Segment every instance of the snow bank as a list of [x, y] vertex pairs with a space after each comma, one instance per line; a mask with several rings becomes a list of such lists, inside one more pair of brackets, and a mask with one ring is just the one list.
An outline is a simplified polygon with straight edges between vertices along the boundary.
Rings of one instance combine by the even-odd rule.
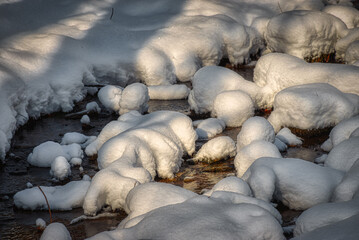
[[148, 90], [149, 96], [151, 100], [170, 100], [185, 99], [188, 97], [190, 90], [186, 85], [177, 84], [175, 85], [152, 86], [148, 86]]
[[141, 113], [142, 114], [146, 112], [147, 112], [148, 108], [148, 104], [147, 104], [149, 100], [148, 90], [146, 86], [144, 84], [140, 83], [133, 83], [125, 88], [122, 92], [122, 95], [119, 103], [120, 109], [119, 111], [120, 115], [135, 110]]
[[[51, 187], [41, 186], [41, 188], [45, 194], [48, 200], [51, 210], [58, 210], [62, 211], [69, 210], [82, 206], [85, 195], [90, 185], [90, 181], [83, 180], [81, 181], [74, 181], [70, 182], [63, 186], [59, 186]], [[14, 203], [17, 208], [28, 210], [42, 210], [48, 208], [46, 201], [42, 193], [36, 186], [32, 188], [26, 189], [16, 193], [14, 196]]]
[[224, 121], [220, 119], [214, 118], [210, 118], [203, 120], [197, 125], [196, 132], [198, 136], [199, 139], [208, 139], [213, 137], [221, 133], [222, 133], [226, 126]]
[[41, 236], [40, 240], [55, 240], [53, 239], [60, 240], [70, 240], [72, 239], [70, 234], [65, 225], [61, 223], [56, 222], [48, 225], [45, 230]]
[[289, 54], [303, 59], [307, 58], [311, 59], [320, 57], [324, 54], [330, 54], [335, 52], [335, 46], [337, 39], [345, 36], [347, 27], [341, 20], [334, 16], [325, 12], [297, 10], [282, 13], [269, 21], [265, 37], [268, 49], [273, 52], [280, 52]]
[[238, 127], [242, 125], [244, 121], [245, 121], [250, 117], [254, 116], [254, 105], [253, 101], [250, 96], [246, 93], [237, 89], [236, 91], [226, 91], [219, 94], [215, 97], [213, 104], [213, 110], [210, 116], [216, 117], [224, 121], [227, 127]]
[[322, 11], [330, 14], [340, 19], [346, 24], [347, 28], [352, 28], [359, 27], [359, 11], [353, 7], [340, 5], [329, 5], [322, 9]]
[[256, 159], [263, 157], [269, 157], [280, 158], [282, 157], [277, 147], [273, 144], [269, 142], [262, 140], [256, 140], [238, 150], [237, 154], [234, 161], [235, 168], [237, 173], [236, 173], [238, 177], [242, 177], [243, 175]]
[[56, 179], [60, 180], [60, 181], [65, 179], [71, 176], [71, 169], [70, 165], [65, 157], [61, 156], [58, 156], [53, 160], [51, 164], [50, 175], [54, 177]]
[[272, 216], [270, 212], [256, 205], [244, 203], [234, 204], [220, 201], [201, 196], [187, 200], [182, 203], [167, 206], [156, 209], [144, 216], [139, 223], [130, 228], [122, 229], [117, 228], [116, 230], [101, 233], [89, 239], [165, 239], [192, 239], [194, 235], [198, 239], [258, 239], [271, 239], [276, 240], [285, 239], [282, 232], [282, 228], [276, 218]]
[[252, 190], [255, 197], [269, 202], [273, 199], [280, 201], [291, 209], [300, 210], [307, 209], [317, 204], [322, 203], [329, 202], [332, 194], [336, 186], [340, 183], [344, 174], [340, 171], [327, 167], [322, 167], [310, 162], [299, 159], [287, 158], [260, 158], [254, 162], [242, 177], [248, 183]]
[[214, 192], [218, 191], [225, 192], [231, 192], [240, 194], [248, 196], [252, 196], [252, 194], [251, 190], [246, 182], [240, 178], [234, 176], [230, 176], [225, 178], [221, 180], [213, 186], [211, 190], [203, 194], [203, 195], [207, 196], [211, 196]]
[[120, 108], [120, 102], [122, 94], [123, 88], [118, 86], [111, 85], [107, 85], [107, 86], [101, 88], [98, 93], [98, 97], [102, 105], [104, 105], [106, 108], [107, 109], [111, 111], [118, 112]]
[[206, 143], [205, 143], [198, 152], [193, 159], [196, 162], [200, 161], [202, 162], [204, 161], [209, 163], [223, 159], [229, 158], [230, 157], [234, 157], [236, 153], [236, 147], [235, 143], [230, 137], [226, 136], [222, 136], [211, 139]]
[[293, 127], [301, 129], [316, 129], [323, 128], [335, 125], [343, 120], [351, 117], [359, 113], [359, 96], [354, 94], [347, 94], [343, 93], [331, 85], [323, 83], [315, 83], [295, 86], [284, 89], [276, 95], [274, 102], [274, 110], [269, 117], [268, 120], [273, 126], [276, 132], [283, 126], [288, 127]]
[[359, 74], [359, 67], [351, 65], [339, 64], [317, 63], [308, 63], [296, 57], [285, 54], [277, 53], [272, 53], [261, 57], [258, 61], [254, 70], [254, 82], [261, 88], [257, 103], [260, 108], [270, 108], [273, 104], [275, 95], [280, 91], [291, 86], [313, 83], [328, 83], [345, 93], [350, 93], [359, 94], [359, 82], [357, 81]]
[[249, 118], [248, 120], [243, 123], [242, 128], [238, 135], [237, 136], [237, 151], [238, 151], [243, 147], [248, 145], [252, 142], [256, 140], [262, 140], [274, 143], [275, 138], [275, 134], [274, 130], [272, 126], [265, 118], [256, 116], [256, 117]]
[[[83, 208], [86, 214], [94, 215], [98, 211], [106, 204], [110, 206], [114, 209], [123, 208], [127, 194], [134, 187], [139, 184], [151, 181], [157, 175], [163, 178], [173, 178], [175, 173], [179, 170], [182, 162], [182, 155], [186, 153], [191, 156], [195, 149], [195, 141], [197, 137], [192, 125], [192, 120], [185, 115], [180, 113], [168, 111], [159, 111], [146, 115], [135, 116], [130, 114], [124, 115], [123, 120], [127, 120], [132, 122], [132, 127], [110, 139], [103, 144], [98, 153], [98, 164], [101, 171], [95, 175], [85, 199]], [[137, 121], [130, 121], [133, 117]]]

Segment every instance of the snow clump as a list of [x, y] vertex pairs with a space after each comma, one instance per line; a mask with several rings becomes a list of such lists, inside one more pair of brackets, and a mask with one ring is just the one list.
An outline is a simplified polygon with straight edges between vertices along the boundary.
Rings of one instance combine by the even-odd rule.
[[224, 121], [220, 119], [214, 118], [207, 118], [209, 119], [201, 120], [197, 126], [196, 131], [197, 135], [199, 139], [208, 139], [213, 137], [221, 133], [222, 133], [226, 126]]
[[90, 143], [94, 141], [97, 138], [94, 136], [87, 136], [83, 134], [76, 132], [67, 132], [69, 133], [65, 133], [62, 139], [60, 144], [63, 145], [69, 145], [75, 143], [81, 145], [82, 149], [83, 148], [87, 147]]
[[322, 11], [330, 14], [342, 20], [346, 25], [348, 29], [359, 27], [359, 12], [356, 8], [348, 6], [338, 5], [329, 5], [322, 9]]
[[92, 101], [94, 102], [87, 103], [86, 107], [86, 111], [89, 113], [90, 112], [100, 113], [101, 111], [101, 109], [97, 103], [98, 102]]
[[118, 112], [120, 109], [120, 102], [122, 94], [123, 88], [118, 86], [111, 85], [107, 85], [107, 86], [101, 88], [99, 92], [98, 93], [98, 97], [101, 104], [105, 106], [105, 108], [109, 110], [110, 111]]
[[196, 155], [193, 159], [196, 162], [200, 161], [203, 162], [207, 162], [209, 163], [223, 159], [234, 157], [236, 153], [236, 147], [235, 143], [230, 137], [226, 136], [221, 136], [219, 137], [213, 138], [203, 145]]
[[55, 240], [53, 239], [60, 240], [70, 240], [72, 239], [70, 234], [65, 225], [61, 223], [56, 222], [48, 225], [45, 230], [41, 236], [40, 240]]
[[143, 84], [139, 83], [133, 83], [125, 88], [122, 92], [122, 96], [119, 103], [120, 105], [120, 109], [119, 114], [121, 115], [130, 111], [135, 110], [141, 113], [142, 114], [148, 111], [148, 104], [149, 98], [148, 91], [147, 87]]
[[345, 37], [342, 38], [338, 40], [335, 47], [336, 51], [336, 55], [335, 56], [337, 61], [345, 61], [346, 57], [346, 54], [348, 49], [351, 44], [359, 40], [359, 28], [352, 28], [354, 29], [349, 29], [348, 32]]
[[36, 225], [37, 229], [42, 230], [44, 230], [46, 227], [46, 223], [42, 218], [38, 218], [37, 220], [36, 218]]
[[282, 128], [276, 135], [276, 138], [280, 139], [279, 140], [287, 145], [294, 146], [302, 145], [302, 139], [293, 134], [290, 130], [291, 129], [286, 128]]
[[207, 196], [211, 196], [214, 192], [219, 191], [231, 192], [241, 194], [248, 196], [252, 196], [252, 194], [251, 190], [249, 186], [245, 181], [240, 178], [234, 176], [230, 176], [225, 178], [221, 180], [212, 187], [212, 189], [204, 193], [203, 195]]
[[71, 176], [71, 170], [70, 165], [65, 157], [61, 156], [59, 156], [55, 158], [55, 159], [51, 164], [51, 166], [50, 175], [57, 179], [61, 181]]
[[148, 93], [151, 100], [170, 100], [185, 99], [188, 97], [190, 90], [186, 85], [182, 84], [176, 84], [174, 85], [151, 86], [148, 86]]
[[81, 123], [87, 125], [89, 125], [91, 121], [88, 115], [83, 115], [80, 120]]

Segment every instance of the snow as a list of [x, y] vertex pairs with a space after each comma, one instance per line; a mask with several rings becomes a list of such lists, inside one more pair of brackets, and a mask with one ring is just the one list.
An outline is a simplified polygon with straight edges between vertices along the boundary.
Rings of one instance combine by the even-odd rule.
[[322, 167], [310, 162], [299, 159], [289, 158], [266, 158], [265, 157], [256, 160], [245, 173], [242, 178], [249, 184], [255, 197], [269, 202], [273, 199], [280, 201], [286, 206], [295, 210], [305, 210], [317, 204], [322, 203], [329, 202], [335, 187], [339, 184], [343, 177], [343, 172], [327, 167]]
[[94, 102], [87, 103], [86, 107], [86, 111], [89, 112], [93, 112], [100, 113], [101, 111], [101, 109], [97, 103], [98, 102], [92, 101]]
[[280, 152], [286, 151], [288, 147], [287, 146], [287, 145], [278, 138], [276, 136], [274, 143], [274, 144], [278, 149]]
[[223, 120], [215, 118], [209, 118], [199, 122], [198, 126], [197, 124], [196, 132], [199, 139], [208, 139], [213, 137], [217, 135], [218, 134], [222, 133], [225, 128], [225, 123]]
[[109, 110], [110, 111], [118, 112], [120, 109], [120, 102], [122, 94], [123, 88], [118, 86], [110, 85], [106, 85], [108, 86], [103, 87], [99, 90], [98, 95], [97, 95], [101, 104], [105, 106], [105, 108]]
[[252, 142], [256, 140], [264, 140], [269, 142], [274, 143], [275, 137], [275, 135], [274, 130], [272, 126], [265, 118], [256, 116], [256, 117], [249, 118], [248, 120], [243, 123], [242, 128], [238, 135], [237, 136], [237, 151], [238, 151], [243, 147], [248, 145]]
[[268, 49], [273, 52], [277, 52], [286, 53], [303, 59], [307, 58], [312, 59], [318, 58], [324, 54], [330, 54], [335, 52], [335, 46], [337, 39], [345, 36], [347, 27], [343, 22], [333, 15], [323, 12], [318, 11], [300, 10], [284, 12], [279, 15], [272, 18], [269, 22], [267, 26], [265, 37]]
[[82, 162], [82, 159], [80, 158], [73, 158], [70, 160], [71, 166], [81, 166]]
[[313, 83], [328, 83], [345, 93], [350, 93], [359, 94], [359, 84], [357, 80], [359, 75], [359, 67], [351, 65], [341, 64], [317, 63], [308, 63], [296, 57], [280, 53], [271, 53], [261, 57], [258, 61], [254, 70], [254, 82], [260, 87], [260, 91], [257, 103], [260, 108], [268, 108], [272, 107], [276, 94], [280, 91], [291, 86]]
[[56, 222], [48, 225], [45, 230], [41, 236], [40, 240], [54, 240], [52, 239], [61, 240], [70, 240], [72, 239], [70, 234], [65, 225], [61, 223]]
[[355, 194], [359, 193], [359, 183], [358, 179], [359, 175], [359, 162], [357, 159], [356, 161], [350, 169], [345, 175], [343, 179], [339, 185], [336, 188], [332, 196], [332, 201], [335, 202], [348, 201], [353, 199], [355, 195]]
[[336, 60], [346, 61], [345, 60], [347, 51], [350, 45], [354, 42], [359, 40], [359, 28], [352, 28], [354, 29], [349, 29], [348, 32], [345, 37], [342, 38], [338, 40], [335, 47], [336, 51]]
[[359, 96], [354, 94], [347, 94], [343, 93], [331, 85], [323, 83], [315, 83], [313, 84], [308, 84], [295, 86], [284, 89], [277, 94], [274, 101], [274, 109], [268, 119], [268, 120], [277, 132], [282, 126], [287, 127], [293, 127], [306, 130], [323, 128], [333, 126], [343, 120], [351, 117], [359, 113]]
[[81, 123], [84, 124], [89, 125], [91, 121], [88, 115], [83, 115], [80, 120]]
[[282, 128], [277, 134], [276, 136], [279, 140], [287, 145], [294, 146], [302, 145], [302, 139], [293, 134], [290, 130], [291, 129], [286, 128]]
[[32, 188], [33, 186], [33, 184], [29, 182], [27, 182], [26, 185], [27, 188]]
[[192, 239], [195, 235], [197, 239], [254, 239], [254, 238], [279, 240], [284, 238], [282, 229], [276, 218], [269, 212], [261, 207], [251, 204], [244, 203], [234, 204], [220, 201], [201, 196], [187, 200], [182, 203], [167, 206], [156, 209], [142, 217], [136, 225], [129, 228], [123, 229], [118, 228], [112, 231], [103, 232], [89, 239], [182, 239]]
[[354, 63], [358, 60], [359, 60], [359, 40], [355, 40], [357, 41], [352, 42], [348, 47], [345, 54], [345, 62], [349, 64], [353, 64]]
[[252, 194], [251, 190], [246, 182], [240, 178], [234, 176], [230, 176], [225, 178], [221, 180], [213, 186], [211, 190], [203, 194], [203, 195], [207, 196], [211, 196], [214, 192], [218, 191], [223, 192], [229, 192], [236, 193], [248, 196], [252, 196]]
[[174, 85], [151, 86], [148, 86], [148, 93], [151, 100], [170, 100], [185, 99], [188, 97], [190, 90], [186, 85], [182, 84], [176, 84]]
[[206, 162], [210, 163], [235, 156], [236, 152], [236, 147], [235, 143], [230, 137], [226, 136], [221, 136], [219, 137], [213, 138], [203, 145], [193, 159], [196, 162], [200, 161], [201, 162]]
[[256, 159], [263, 157], [269, 157], [280, 158], [282, 157], [277, 147], [272, 143], [262, 140], [256, 140], [238, 150], [237, 154], [235, 158], [234, 163], [236, 171], [236, 173], [238, 177], [242, 177], [243, 175]]
[[[90, 185], [90, 181], [72, 181], [63, 186], [55, 186], [53, 187], [41, 186], [41, 188], [45, 194], [48, 200], [51, 210], [60, 210], [58, 211], [72, 210], [70, 209], [81, 207], [83, 203], [84, 197]], [[48, 209], [45, 198], [37, 186], [33, 188], [29, 188], [18, 192], [14, 195], [14, 203], [17, 208], [28, 210], [39, 210]]]
[[46, 222], [41, 218], [37, 218], [39, 219], [36, 219], [36, 225], [37, 229], [44, 230], [45, 230], [46, 226]]
[[51, 166], [50, 175], [57, 179], [61, 181], [71, 176], [71, 169], [70, 165], [65, 157], [61, 156], [58, 156], [52, 161]]
[[142, 114], [146, 112], [147, 112], [148, 108], [148, 104], [147, 104], [149, 100], [148, 90], [146, 86], [144, 84], [140, 83], [133, 83], [125, 88], [122, 92], [122, 96], [119, 103], [120, 107], [120, 112], [119, 110], [120, 115], [135, 110], [141, 113]]
[[227, 127], [238, 127], [242, 125], [246, 120], [254, 115], [254, 105], [253, 101], [250, 96], [246, 93], [237, 89], [236, 91], [226, 91], [219, 94], [215, 98], [213, 104], [213, 110], [211, 114], [212, 117], [216, 117], [224, 121]]
[[347, 28], [351, 29], [352, 28], [359, 27], [359, 11], [353, 7], [340, 5], [329, 5], [322, 9], [322, 11], [330, 14], [340, 19], [346, 24]]
[[69, 133], [65, 133], [62, 139], [60, 144], [63, 145], [69, 145], [75, 143], [81, 145], [81, 147], [87, 147], [91, 142], [95, 140], [96, 137], [92, 136], [87, 136], [83, 134], [76, 132], [67, 132]]

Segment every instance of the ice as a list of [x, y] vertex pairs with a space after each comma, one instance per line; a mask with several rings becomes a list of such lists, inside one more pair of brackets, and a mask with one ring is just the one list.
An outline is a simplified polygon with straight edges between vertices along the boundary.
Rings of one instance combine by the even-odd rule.
[[335, 52], [335, 46], [337, 39], [341, 38], [345, 36], [347, 27], [339, 18], [327, 13], [318, 11], [298, 10], [296, 11], [292, 11], [284, 12], [270, 20], [267, 26], [265, 37], [267, 44], [267, 48], [273, 52], [280, 52], [289, 54], [303, 59], [308, 58], [317, 58], [325, 54], [330, 54]]
[[104, 87], [100, 89], [100, 90], [98, 93], [98, 97], [102, 105], [103, 105], [110, 111], [118, 112], [120, 109], [120, 102], [122, 94], [123, 88], [118, 86], [110, 85], [108, 85]]
[[[41, 188], [45, 194], [49, 203], [51, 210], [60, 210], [58, 211], [72, 210], [70, 209], [81, 207], [86, 193], [90, 185], [90, 181], [83, 181], [72, 181], [63, 186], [57, 186], [51, 187], [41, 186]], [[14, 196], [14, 203], [17, 208], [28, 210], [39, 210], [48, 209], [45, 198], [41, 192], [37, 187], [34, 187], [17, 192]]]
[[349, 29], [352, 28], [359, 27], [359, 11], [353, 7], [340, 5], [329, 5], [322, 9], [322, 11], [333, 15], [337, 17], [343, 21]]
[[94, 236], [90, 239], [167, 239], [191, 239], [195, 236], [198, 239], [254, 239], [254, 238], [279, 240], [284, 238], [281, 226], [276, 218], [269, 212], [263, 208], [256, 205], [246, 203], [234, 204], [228, 202], [224, 202], [201, 196], [187, 200], [182, 203], [171, 205], [156, 209], [142, 217], [136, 225], [129, 228], [123, 229], [118, 228], [112, 231], [104, 232]]
[[208, 139], [213, 137], [217, 135], [218, 134], [222, 133], [226, 126], [224, 121], [220, 119], [214, 118], [207, 118], [209, 119], [201, 120], [198, 124], [196, 130], [196, 132], [198, 136], [199, 139]]
[[39, 219], [36, 219], [36, 225], [37, 229], [41, 230], [45, 230], [46, 226], [46, 222], [41, 218], [37, 218]]
[[271, 53], [261, 57], [258, 61], [254, 70], [254, 82], [260, 87], [261, 87], [257, 103], [260, 108], [268, 108], [272, 107], [276, 94], [280, 91], [291, 86], [313, 83], [328, 83], [345, 93], [350, 93], [359, 94], [359, 82], [357, 81], [359, 74], [359, 67], [351, 65], [341, 64], [315, 63], [308, 63], [296, 57], [285, 54], [277, 53]]
[[175, 85], [152, 86], [148, 86], [148, 93], [151, 100], [170, 100], [185, 99], [188, 97], [190, 90], [186, 85], [182, 84], [177, 84]]
[[230, 176], [223, 179], [214, 185], [211, 190], [203, 194], [203, 195], [207, 196], [211, 196], [214, 192], [218, 191], [223, 192], [223, 191], [228, 192], [236, 193], [248, 196], [252, 196], [252, 194], [251, 190], [249, 186], [245, 181], [240, 178], [234, 176]]
[[101, 108], [98, 106], [97, 102], [94, 101], [89, 103], [86, 106], [87, 113], [88, 112], [94, 112], [99, 113], [101, 112]]
[[188, 101], [192, 110], [193, 110], [197, 113], [207, 113], [213, 111], [213, 104], [216, 97], [219, 94], [226, 91], [237, 90], [241, 90], [246, 93], [253, 98], [257, 95], [258, 87], [254, 83], [246, 80], [238, 74], [233, 71], [226, 68], [215, 66], [208, 66], [202, 68], [196, 72], [193, 78], [192, 82], [193, 88], [190, 93]]
[[235, 158], [234, 163], [236, 171], [236, 173], [238, 177], [242, 177], [243, 175], [256, 159], [263, 157], [271, 157], [280, 158], [282, 157], [278, 149], [273, 143], [262, 140], [255, 140], [257, 141], [252, 141], [250, 144], [243, 147], [239, 149]]
[[57, 179], [61, 181], [71, 176], [71, 170], [70, 165], [65, 157], [61, 156], [57, 156], [51, 164], [51, 166], [50, 175]]
[[287, 145], [294, 146], [302, 145], [302, 139], [293, 134], [290, 130], [291, 129], [285, 128], [283, 128], [277, 133], [276, 138], [277, 138], [281, 141]]
[[70, 234], [64, 224], [57, 222], [56, 222], [48, 225], [45, 230], [41, 236], [40, 240], [70, 240], [72, 239]]
[[246, 122], [243, 123], [242, 128], [238, 135], [237, 136], [237, 151], [238, 151], [243, 147], [248, 145], [252, 142], [256, 140], [264, 140], [269, 142], [274, 143], [275, 137], [275, 135], [274, 130], [272, 126], [265, 118], [256, 116], [256, 117], [249, 118]]
[[283, 90], [276, 95], [274, 103], [274, 110], [269, 117], [268, 120], [273, 126], [276, 132], [283, 126], [286, 127], [293, 127], [306, 130], [323, 128], [336, 125], [341, 121], [351, 117], [359, 113], [359, 96], [354, 94], [347, 94], [343, 93], [331, 85], [323, 83], [315, 83], [290, 87]]
[[122, 92], [122, 96], [119, 103], [120, 107], [119, 113], [121, 115], [130, 111], [135, 110], [141, 113], [141, 114], [147, 112], [148, 108], [148, 104], [149, 98], [148, 91], [147, 87], [143, 84], [139, 83], [133, 83], [125, 88]]
[[200, 161], [201, 162], [206, 162], [210, 163], [231, 157], [234, 157], [236, 153], [236, 147], [235, 143], [230, 137], [226, 136], [222, 136], [211, 139], [206, 143], [205, 143], [198, 152], [193, 159], [196, 162]]
[[327, 167], [322, 167], [310, 162], [299, 159], [287, 158], [266, 158], [265, 157], [256, 160], [245, 173], [242, 178], [248, 183], [252, 190], [255, 197], [269, 202], [273, 199], [280, 201], [286, 206], [295, 210], [305, 210], [317, 204], [322, 203], [329, 202], [335, 187], [339, 184], [343, 177], [343, 172], [338, 170]]
[[80, 120], [81, 123], [84, 124], [89, 125], [91, 121], [90, 120], [89, 116], [87, 115], [83, 115]]
[[214, 100], [213, 105], [213, 109], [211, 115], [212, 117], [216, 117], [224, 121], [227, 127], [238, 127], [242, 125], [246, 120], [254, 115], [254, 103], [250, 96], [246, 93], [237, 89], [236, 91], [225, 91], [217, 95]]

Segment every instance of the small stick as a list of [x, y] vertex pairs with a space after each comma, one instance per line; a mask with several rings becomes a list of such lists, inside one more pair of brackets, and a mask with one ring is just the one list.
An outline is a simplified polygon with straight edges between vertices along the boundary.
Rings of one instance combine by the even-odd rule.
[[281, 13], [283, 13], [283, 12], [280, 6], [279, 2], [276, 3], [278, 3], [278, 7], [279, 7]]
[[41, 188], [40, 186], [37, 186], [40, 190], [44, 196], [48, 207], [50, 218], [50, 223], [52, 223], [52, 215], [50, 206], [48, 202], [48, 200], [45, 194]]
[[110, 19], [111, 21], [114, 13], [114, 8], [112, 8], [111, 13]]

